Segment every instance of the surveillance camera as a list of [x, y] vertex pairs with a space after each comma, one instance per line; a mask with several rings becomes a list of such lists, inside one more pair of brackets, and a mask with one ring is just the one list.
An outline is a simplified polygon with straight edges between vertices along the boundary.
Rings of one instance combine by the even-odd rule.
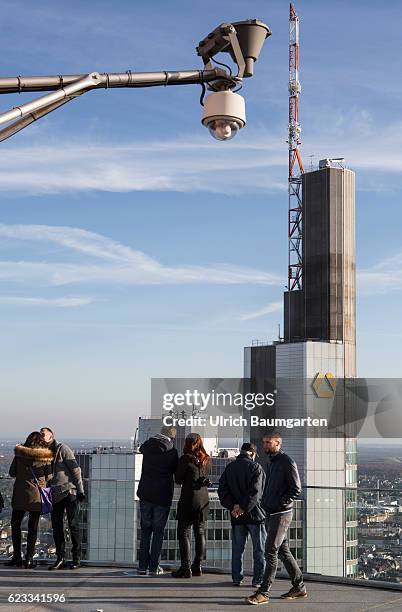
[[229, 90], [212, 93], [206, 98], [203, 113], [202, 124], [208, 127], [209, 131], [214, 138], [222, 141], [232, 139], [240, 129], [244, 127], [246, 123], [245, 110], [245, 102], [243, 97]]

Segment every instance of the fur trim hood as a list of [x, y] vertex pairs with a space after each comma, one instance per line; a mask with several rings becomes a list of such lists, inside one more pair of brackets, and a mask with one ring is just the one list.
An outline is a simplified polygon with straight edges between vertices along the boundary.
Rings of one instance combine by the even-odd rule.
[[20, 457], [32, 461], [38, 461], [49, 464], [53, 461], [54, 455], [51, 449], [46, 447], [36, 448], [30, 448], [25, 446], [21, 444], [17, 444], [14, 450], [16, 457]]

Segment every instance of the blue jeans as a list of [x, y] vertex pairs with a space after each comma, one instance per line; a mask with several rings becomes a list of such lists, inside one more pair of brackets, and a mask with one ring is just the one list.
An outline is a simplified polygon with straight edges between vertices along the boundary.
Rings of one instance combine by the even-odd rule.
[[165, 526], [168, 518], [170, 506], [161, 506], [145, 501], [140, 501], [140, 508], [141, 518], [140, 522], [141, 532], [139, 556], [139, 569], [144, 570], [154, 571], [158, 568], [163, 541]]
[[274, 514], [267, 518], [266, 523], [267, 535], [265, 549], [266, 568], [261, 586], [259, 592], [268, 596], [271, 587], [276, 575], [278, 561], [278, 557], [282, 562], [291, 580], [293, 587], [305, 591], [302, 573], [289, 548], [287, 537], [287, 532], [292, 520], [292, 511], [285, 514]]
[[243, 557], [244, 549], [250, 533], [253, 546], [253, 584], [260, 584], [264, 575], [265, 565], [264, 553], [266, 533], [264, 522], [256, 524], [232, 524], [232, 578], [233, 582], [240, 582], [244, 578], [243, 569]]

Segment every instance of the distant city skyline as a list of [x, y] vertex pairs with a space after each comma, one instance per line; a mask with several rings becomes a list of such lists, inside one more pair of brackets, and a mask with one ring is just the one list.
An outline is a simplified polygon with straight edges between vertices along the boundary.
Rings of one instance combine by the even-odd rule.
[[[74, 0], [68, 6], [56, 6], [48, 0], [36, 5], [2, 2], [2, 14], [7, 27], [0, 42], [3, 75], [202, 68], [194, 48], [220, 22], [255, 17], [265, 21], [273, 31], [255, 67], [255, 76], [243, 84], [248, 124], [232, 143], [215, 143], [200, 122], [199, 86], [91, 92], [0, 145], [2, 206], [0, 233], [1, 398], [3, 419], [1, 435], [18, 437], [46, 423], [64, 438], [79, 435], [120, 438], [134, 432], [138, 416], [150, 412], [150, 377], [241, 377], [243, 348], [254, 339], [277, 339], [287, 267], [287, 122], [288, 2], [231, 1], [206, 8], [179, 0], [169, 3], [98, 2], [96, 11]], [[402, 274], [398, 216], [402, 186], [401, 121], [402, 84], [395, 78], [402, 60], [395, 50], [399, 48], [402, 5], [384, 6], [372, 1], [331, 4], [302, 0], [295, 3], [301, 19], [301, 93], [302, 157], [307, 170], [321, 158], [342, 156], [357, 175], [357, 315], [358, 376], [398, 377]], [[3, 110], [33, 98], [34, 94], [0, 96]], [[374, 54], [369, 31], [375, 31], [378, 44]]]

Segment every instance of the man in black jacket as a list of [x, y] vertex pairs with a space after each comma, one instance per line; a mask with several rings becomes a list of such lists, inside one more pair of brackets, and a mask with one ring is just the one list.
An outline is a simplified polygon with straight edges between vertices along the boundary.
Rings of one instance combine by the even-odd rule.
[[137, 492], [140, 501], [141, 525], [141, 535], [139, 557], [139, 566], [138, 573], [145, 576], [149, 568], [149, 575], [158, 575], [164, 573], [159, 563], [163, 541], [164, 529], [167, 521], [173, 496], [174, 486], [174, 475], [178, 462], [178, 453], [173, 443], [176, 436], [176, 428], [163, 426], [160, 433], [151, 438], [142, 444], [140, 451], [143, 455], [142, 471]]
[[267, 472], [267, 482], [262, 502], [263, 507], [267, 515], [266, 523], [267, 533], [265, 552], [266, 566], [262, 583], [255, 594], [245, 599], [249, 603], [255, 605], [269, 603], [269, 592], [276, 575], [278, 560], [278, 555], [281, 560], [291, 579], [292, 587], [289, 591], [280, 596], [285, 599], [294, 599], [307, 597], [307, 594], [301, 571], [289, 548], [287, 537], [287, 532], [292, 519], [294, 500], [301, 494], [301, 485], [296, 462], [281, 450], [282, 440], [280, 433], [274, 432], [263, 437], [263, 448], [269, 459], [269, 464]]
[[237, 459], [227, 465], [219, 481], [218, 493], [221, 504], [231, 512], [232, 534], [232, 578], [234, 586], [240, 586], [244, 576], [242, 559], [245, 545], [250, 533], [253, 545], [253, 574], [252, 585], [258, 588], [261, 584], [265, 568], [264, 551], [266, 534], [265, 527], [265, 513], [261, 506], [261, 502], [265, 484], [265, 474], [261, 465], [255, 462], [256, 454], [256, 448], [254, 444], [244, 443]]

